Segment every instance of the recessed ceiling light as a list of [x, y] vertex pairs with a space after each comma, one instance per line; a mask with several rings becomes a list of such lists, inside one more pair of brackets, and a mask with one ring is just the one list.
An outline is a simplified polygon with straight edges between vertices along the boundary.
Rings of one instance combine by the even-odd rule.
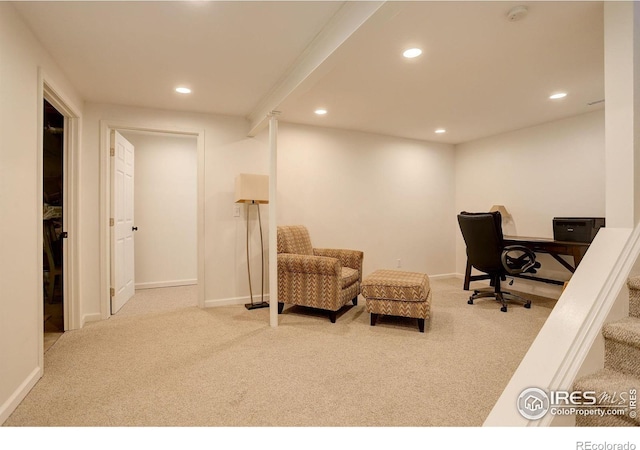
[[187, 94], [191, 93], [191, 89], [190, 89], [186, 87], [178, 87], [174, 90], [177, 92], [183, 94]]
[[435, 133], [440, 134], [445, 133], [446, 131], [446, 129], [440, 128], [435, 130]]
[[403, 56], [406, 58], [414, 58], [421, 55], [422, 54], [422, 50], [418, 48], [412, 48], [408, 49], [403, 52]]
[[562, 93], [557, 93], [550, 96], [549, 98], [552, 99], [559, 99], [563, 98], [567, 96], [567, 93], [561, 92]]
[[313, 112], [315, 112], [315, 114], [319, 115], [323, 115], [327, 114], [327, 110], [325, 109], [317, 109]]

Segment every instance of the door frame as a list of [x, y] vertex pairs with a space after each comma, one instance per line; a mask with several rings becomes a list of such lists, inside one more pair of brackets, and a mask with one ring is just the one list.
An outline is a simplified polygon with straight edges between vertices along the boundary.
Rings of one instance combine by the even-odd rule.
[[204, 150], [205, 136], [204, 130], [184, 129], [159, 126], [152, 124], [139, 124], [109, 120], [100, 120], [100, 261], [100, 312], [102, 320], [109, 318], [111, 309], [110, 302], [111, 259], [110, 240], [111, 232], [109, 222], [111, 215], [111, 176], [110, 139], [111, 131], [126, 131], [147, 132], [170, 135], [191, 136], [196, 137], [197, 157], [197, 267], [198, 307], [205, 308], [205, 245], [204, 182], [205, 154]]
[[[63, 182], [63, 229], [69, 234], [63, 246], [63, 307], [65, 331], [81, 328], [79, 285], [80, 278], [78, 209], [79, 201], [79, 156], [81, 129], [81, 111], [56, 84], [43, 69], [38, 69], [38, 100], [37, 139], [38, 143], [37, 162], [37, 192], [42, 192], [43, 188], [44, 100], [46, 100], [64, 116]], [[43, 348], [44, 332], [42, 325], [44, 293], [44, 280], [41, 276], [42, 287], [38, 293], [39, 315], [39, 334], [40, 356], [43, 360], [44, 352]], [[43, 233], [43, 218], [42, 196], [38, 196], [38, 258], [42, 263]]]

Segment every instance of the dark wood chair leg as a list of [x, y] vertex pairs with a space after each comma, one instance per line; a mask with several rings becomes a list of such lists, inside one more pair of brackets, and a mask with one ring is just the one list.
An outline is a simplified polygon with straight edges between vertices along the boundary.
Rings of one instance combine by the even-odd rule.
[[464, 291], [465, 290], [469, 290], [470, 281], [472, 269], [472, 265], [470, 263], [467, 258], [465, 276], [463, 286]]
[[352, 301], [354, 306], [357, 306], [358, 302], [358, 296], [357, 296], [355, 297], [354, 297]]
[[375, 313], [371, 313], [370, 318], [370, 324], [371, 326], [375, 326], [378, 316], [379, 315]]
[[336, 318], [337, 312], [335, 311], [330, 311], [329, 314], [329, 316], [331, 323], [335, 323], [336, 322]]
[[418, 321], [418, 327], [420, 332], [424, 333], [425, 321], [425, 319], [419, 318]]
[[278, 302], [278, 314], [281, 314], [283, 311], [284, 307], [284, 303], [282, 302]]

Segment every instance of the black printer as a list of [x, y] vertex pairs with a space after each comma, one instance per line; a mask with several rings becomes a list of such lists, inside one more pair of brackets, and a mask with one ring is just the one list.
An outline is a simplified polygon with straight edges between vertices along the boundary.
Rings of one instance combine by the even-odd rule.
[[591, 243], [600, 228], [605, 226], [605, 218], [591, 217], [555, 217], [553, 220], [553, 230], [554, 240], [562, 241]]

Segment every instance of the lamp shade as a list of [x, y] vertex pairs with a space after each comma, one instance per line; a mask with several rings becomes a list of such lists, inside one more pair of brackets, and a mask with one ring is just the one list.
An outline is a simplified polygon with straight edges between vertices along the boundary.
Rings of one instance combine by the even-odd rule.
[[505, 217], [506, 218], [511, 217], [511, 216], [507, 211], [504, 205], [493, 205], [490, 210], [490, 212], [496, 212], [496, 211], [500, 212], [501, 216]]
[[247, 174], [239, 174], [235, 180], [235, 203], [269, 203], [269, 178], [267, 175]]

